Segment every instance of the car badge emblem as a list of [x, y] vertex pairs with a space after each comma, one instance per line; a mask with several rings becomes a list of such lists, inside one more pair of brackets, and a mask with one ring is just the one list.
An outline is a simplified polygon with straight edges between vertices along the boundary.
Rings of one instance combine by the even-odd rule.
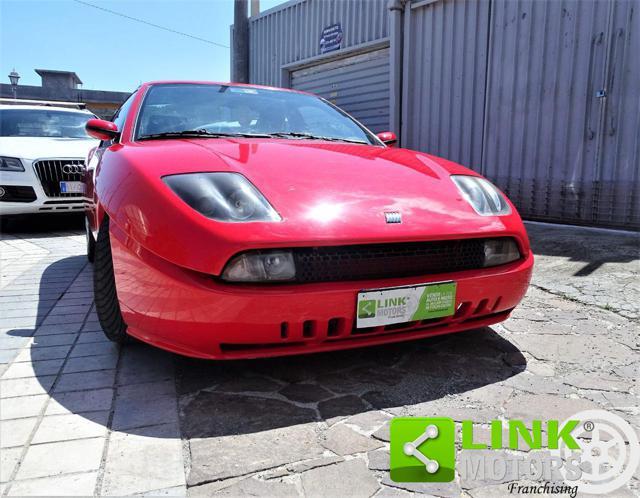
[[403, 223], [402, 222], [402, 216], [400, 212], [385, 212], [384, 214], [386, 223], [391, 224]]
[[85, 166], [81, 164], [66, 164], [61, 167], [64, 174], [77, 174], [84, 173], [86, 170]]

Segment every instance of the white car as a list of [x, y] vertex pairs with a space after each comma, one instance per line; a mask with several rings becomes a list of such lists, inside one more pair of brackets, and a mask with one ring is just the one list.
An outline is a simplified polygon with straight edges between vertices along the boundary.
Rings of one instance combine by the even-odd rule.
[[85, 162], [88, 152], [99, 143], [85, 133], [85, 123], [94, 116], [90, 111], [32, 105], [0, 105], [0, 216], [37, 213], [60, 213], [76, 211], [81, 212], [84, 208], [84, 185], [82, 181], [86, 170]]

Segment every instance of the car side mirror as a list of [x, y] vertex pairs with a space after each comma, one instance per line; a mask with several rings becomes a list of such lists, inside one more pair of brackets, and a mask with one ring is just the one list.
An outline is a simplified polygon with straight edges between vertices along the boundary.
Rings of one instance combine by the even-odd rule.
[[391, 131], [384, 131], [386, 132], [381, 132], [377, 134], [377, 137], [386, 145], [391, 147], [395, 147], [397, 143], [397, 137], [395, 133]]
[[116, 124], [112, 122], [99, 119], [90, 119], [85, 126], [86, 131], [88, 135], [94, 138], [105, 141], [114, 139], [118, 134], [118, 129]]

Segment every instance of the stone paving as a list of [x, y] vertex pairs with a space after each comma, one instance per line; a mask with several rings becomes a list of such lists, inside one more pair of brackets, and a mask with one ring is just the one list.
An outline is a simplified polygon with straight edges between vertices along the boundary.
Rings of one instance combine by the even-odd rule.
[[[461, 480], [439, 485], [393, 483], [388, 476], [388, 421], [396, 415], [443, 416], [483, 423], [495, 418], [563, 418], [585, 408], [606, 408], [628, 420], [636, 430], [640, 427], [638, 380], [640, 376], [639, 239], [636, 235], [533, 224], [528, 227], [538, 259], [533, 284], [524, 302], [504, 324], [461, 334], [377, 348], [279, 359], [210, 363], [179, 357], [136, 343], [119, 350], [103, 338], [92, 304], [91, 267], [84, 256], [84, 234], [75, 220], [57, 223], [34, 221], [9, 228], [0, 241], [2, 279], [0, 285], [0, 493], [15, 495], [311, 496], [408, 496], [412, 493], [478, 497], [507, 495], [506, 484]], [[640, 491], [640, 470], [626, 488], [616, 491], [615, 496], [636, 496]], [[488, 426], [483, 426], [478, 438], [488, 437]]]

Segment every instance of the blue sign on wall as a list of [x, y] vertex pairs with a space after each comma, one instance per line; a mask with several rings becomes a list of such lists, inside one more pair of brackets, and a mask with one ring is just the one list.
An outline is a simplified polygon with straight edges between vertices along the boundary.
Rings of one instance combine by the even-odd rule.
[[320, 41], [320, 53], [322, 54], [340, 49], [342, 42], [343, 38], [343, 34], [341, 24], [338, 23], [324, 28], [322, 31]]

